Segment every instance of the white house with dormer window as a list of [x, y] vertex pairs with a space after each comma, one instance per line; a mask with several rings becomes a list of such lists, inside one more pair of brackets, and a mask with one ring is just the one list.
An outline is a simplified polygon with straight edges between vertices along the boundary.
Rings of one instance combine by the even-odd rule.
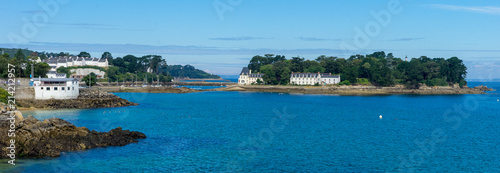
[[35, 99], [43, 100], [50, 99], [74, 99], [78, 98], [79, 94], [79, 80], [72, 78], [33, 78], [33, 83], [35, 94]]
[[290, 79], [290, 84], [297, 85], [313, 85], [318, 84], [323, 85], [327, 85], [340, 83], [340, 75], [333, 75], [330, 73], [294, 73], [292, 72]]
[[262, 82], [264, 82], [263, 78], [262, 78], [264, 74], [256, 73], [258, 74], [253, 73], [252, 75], [252, 71], [247, 68], [249, 67], [244, 67], [241, 72], [238, 80], [238, 84], [242, 85], [251, 84], [257, 84], [259, 79]]

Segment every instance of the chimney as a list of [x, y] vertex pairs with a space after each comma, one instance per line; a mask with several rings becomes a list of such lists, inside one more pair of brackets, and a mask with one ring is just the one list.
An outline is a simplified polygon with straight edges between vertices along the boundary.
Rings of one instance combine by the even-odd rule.
[[252, 70], [249, 70], [249, 74], [251, 74]]

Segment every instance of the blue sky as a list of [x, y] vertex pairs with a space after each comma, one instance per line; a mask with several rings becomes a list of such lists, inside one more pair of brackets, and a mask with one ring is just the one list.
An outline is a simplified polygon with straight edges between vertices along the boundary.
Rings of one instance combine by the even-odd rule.
[[[422, 55], [447, 58], [456, 56], [464, 60], [469, 69], [468, 78], [500, 78], [500, 2], [491, 0], [477, 1], [445, 0], [441, 1], [421, 0], [385, 0], [381, 1], [363, 0], [340, 1], [320, 0], [312, 1], [284, 0], [220, 0], [162, 1], [158, 0], [144, 1], [108, 0], [110, 1], [41, 0], [32, 2], [18, 1], [5, 1], [0, 9], [0, 18], [2, 22], [0, 29], [0, 47], [19, 48], [27, 48], [38, 51], [69, 52], [77, 55], [80, 51], [89, 51], [92, 55], [99, 58], [104, 51], [109, 51], [116, 57], [132, 54], [138, 56], [149, 54], [163, 55], [169, 64], [189, 64], [212, 73], [227, 75], [237, 74], [254, 55], [270, 53], [286, 55], [287, 59], [298, 55], [312, 60], [322, 54], [341, 57], [347, 57], [354, 53], [365, 54], [377, 51], [393, 52], [396, 57], [418, 57]], [[373, 14], [386, 14], [379, 17]]]

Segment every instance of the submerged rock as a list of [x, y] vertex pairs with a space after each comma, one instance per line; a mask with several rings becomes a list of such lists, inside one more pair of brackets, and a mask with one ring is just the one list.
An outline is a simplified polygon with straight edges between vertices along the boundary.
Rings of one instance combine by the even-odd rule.
[[[115, 146], [123, 146], [147, 137], [142, 133], [134, 131], [124, 130], [120, 127], [114, 129], [108, 132], [98, 132], [94, 130], [91, 131], [85, 127], [78, 127], [64, 120], [57, 118], [53, 118], [40, 121], [30, 115], [25, 118], [18, 110], [10, 112], [4, 112], [0, 114], [0, 131], [7, 132], [13, 127], [10, 120], [15, 119], [14, 128], [15, 137], [12, 138], [5, 134], [0, 135], [0, 158], [7, 158], [11, 150], [7, 148], [11, 145], [10, 140], [15, 139], [15, 152], [16, 157], [27, 157], [31, 158], [52, 157], [57, 157], [61, 155], [61, 152], [70, 151], [76, 151], [100, 147]], [[1, 104], [0, 107], [5, 108], [5, 104]]]
[[474, 87], [474, 89], [477, 89], [481, 91], [495, 91], [491, 88], [487, 88], [489, 87], [481, 85], [479, 86]]

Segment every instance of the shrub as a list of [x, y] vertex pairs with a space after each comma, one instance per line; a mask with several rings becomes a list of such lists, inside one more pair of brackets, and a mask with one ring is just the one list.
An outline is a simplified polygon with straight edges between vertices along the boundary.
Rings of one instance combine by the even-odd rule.
[[424, 83], [428, 86], [448, 86], [448, 82], [445, 82], [447, 81], [441, 78], [434, 78], [429, 80], [428, 80]]
[[0, 102], [6, 103], [7, 105], [8, 100], [8, 96], [10, 96], [10, 94], [5, 89], [1, 88], [0, 89]]
[[370, 83], [368, 79], [364, 78], [357, 78], [356, 80], [357, 82], [356, 83], [363, 85], [370, 85]]
[[340, 81], [339, 85], [351, 85], [350, 81], [349, 80], [345, 80], [341, 82]]

